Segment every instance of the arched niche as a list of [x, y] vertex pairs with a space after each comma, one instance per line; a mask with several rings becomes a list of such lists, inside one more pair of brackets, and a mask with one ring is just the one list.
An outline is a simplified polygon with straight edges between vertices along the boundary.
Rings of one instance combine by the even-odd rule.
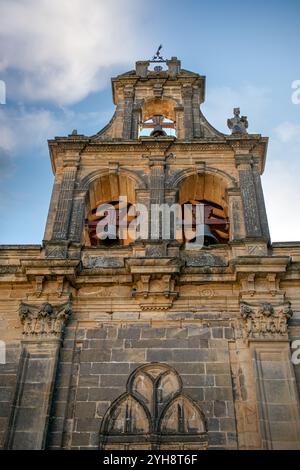
[[146, 410], [140, 402], [132, 395], [126, 394], [114, 403], [109, 412], [109, 415], [106, 420], [105, 428], [106, 432], [113, 435], [132, 434], [148, 434], [150, 431], [150, 425], [149, 416]]
[[175, 111], [177, 104], [175, 100], [171, 99], [164, 99], [152, 98], [145, 101], [142, 107], [142, 120], [144, 121], [150, 119], [154, 115], [162, 115], [166, 118], [175, 121], [176, 119], [176, 111]]
[[[205, 245], [220, 244], [224, 244], [228, 243], [230, 230], [227, 191], [229, 183], [226, 177], [216, 173], [208, 173], [193, 173], [180, 180], [179, 184], [178, 201], [182, 208], [182, 218], [186, 217], [187, 212], [190, 211], [189, 207], [192, 207], [191, 211], [192, 213], [191, 217], [194, 229], [195, 210], [198, 203], [203, 205], [205, 231]], [[184, 229], [183, 230], [182, 238], [186, 241]]]
[[[84, 239], [86, 246], [97, 246], [102, 245], [104, 246], [127, 245], [133, 241], [126, 234], [128, 224], [134, 219], [134, 216], [128, 214], [132, 205], [136, 204], [136, 189], [138, 189], [138, 184], [136, 179], [127, 174], [107, 173], [98, 176], [91, 181], [88, 187], [86, 199]], [[114, 213], [112, 223], [115, 222], [116, 228], [116, 239], [111, 239], [101, 240], [97, 234], [97, 226], [104, 218], [109, 216], [110, 209]], [[123, 224], [123, 229], [121, 222], [125, 220], [125, 216], [127, 220], [126, 225]]]
[[167, 135], [176, 136], [176, 108], [177, 104], [175, 100], [169, 99], [151, 98], [143, 102], [140, 112], [139, 136], [148, 135], [162, 136]]
[[159, 429], [164, 434], [198, 434], [205, 433], [205, 426], [204, 415], [196, 404], [188, 397], [181, 394], [171, 401], [164, 411], [163, 415], [161, 418]]

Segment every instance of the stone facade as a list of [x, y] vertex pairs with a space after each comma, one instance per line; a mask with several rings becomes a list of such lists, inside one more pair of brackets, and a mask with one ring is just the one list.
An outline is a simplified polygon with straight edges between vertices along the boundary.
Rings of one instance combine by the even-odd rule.
[[[0, 367], [0, 446], [12, 449], [300, 449], [300, 416], [299, 412], [300, 366], [291, 361], [291, 342], [300, 338], [300, 242], [271, 243], [260, 178], [264, 170], [267, 141], [262, 135], [239, 132], [236, 124], [231, 135], [221, 134], [207, 122], [199, 107], [204, 100], [205, 77], [182, 69], [179, 60], [173, 58], [151, 71], [147, 61], [137, 62], [136, 69], [112, 79], [115, 113], [109, 124], [95, 136], [89, 137], [75, 133], [48, 141], [55, 179], [43, 244], [22, 246], [0, 246], [0, 339], [6, 350], [6, 360]], [[204, 202], [215, 217], [211, 225], [211, 242], [195, 250], [171, 233], [166, 240], [159, 219], [150, 211], [150, 223], [158, 228], [158, 238], [154, 240], [147, 235], [135, 242], [128, 238], [109, 245], [95, 240], [96, 207], [100, 204], [117, 201], [121, 195], [128, 198], [128, 212], [132, 204], [143, 204], [148, 208], [155, 203], [179, 204]], [[141, 135], [140, 128], [148, 126], [153, 116], [163, 127], [151, 135]], [[164, 127], [173, 127], [175, 135], [167, 136]]]

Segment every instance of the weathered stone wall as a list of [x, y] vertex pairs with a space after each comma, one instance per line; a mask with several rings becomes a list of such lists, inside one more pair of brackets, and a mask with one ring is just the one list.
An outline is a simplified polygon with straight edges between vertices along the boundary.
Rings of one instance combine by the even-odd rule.
[[236, 448], [237, 440], [228, 344], [233, 334], [231, 326], [220, 325], [207, 328], [196, 322], [180, 326], [163, 324], [158, 326], [153, 326], [149, 323], [126, 323], [110, 322], [91, 328], [68, 329], [61, 354], [61, 360], [57, 379], [47, 445], [51, 448], [63, 447], [72, 448], [97, 448], [99, 444], [99, 433], [101, 420], [111, 403], [126, 391], [126, 384], [130, 373], [139, 366], [151, 362], [165, 363], [175, 368], [182, 380], [185, 393], [199, 404], [206, 417], [209, 437], [209, 445], [213, 448]]

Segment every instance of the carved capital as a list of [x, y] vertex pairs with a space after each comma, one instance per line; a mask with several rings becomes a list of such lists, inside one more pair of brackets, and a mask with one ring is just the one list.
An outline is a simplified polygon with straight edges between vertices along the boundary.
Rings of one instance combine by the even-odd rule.
[[45, 303], [40, 306], [26, 304], [21, 302], [19, 310], [19, 315], [23, 328], [23, 334], [25, 337], [36, 338], [60, 338], [66, 323], [72, 313], [71, 304], [67, 302], [61, 305], [54, 306], [49, 303]]
[[240, 310], [243, 321], [243, 332], [245, 338], [254, 339], [273, 339], [277, 337], [282, 337], [287, 335], [288, 320], [292, 317], [293, 313], [290, 302], [284, 304], [279, 306], [274, 306], [267, 302], [261, 303], [258, 305], [251, 305], [243, 301], [240, 305]]

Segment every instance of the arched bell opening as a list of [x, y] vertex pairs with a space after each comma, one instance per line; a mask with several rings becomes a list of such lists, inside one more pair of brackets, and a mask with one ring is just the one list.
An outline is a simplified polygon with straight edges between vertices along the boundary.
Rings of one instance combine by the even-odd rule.
[[201, 204], [201, 222], [203, 224], [204, 246], [220, 244], [227, 244], [229, 240], [230, 230], [228, 208], [228, 203], [226, 193], [226, 189], [228, 186], [226, 179], [219, 175], [207, 174], [194, 174], [185, 178], [180, 185], [179, 190], [179, 203], [182, 209], [182, 233], [181, 235], [183, 244], [187, 242], [191, 243], [195, 241], [196, 226], [199, 221], [199, 208]]
[[175, 110], [176, 106], [176, 102], [172, 100], [154, 98], [146, 101], [143, 106], [141, 112], [139, 131], [139, 136], [163, 137], [166, 136], [176, 136], [176, 114]]
[[136, 196], [137, 182], [132, 178], [126, 175], [108, 174], [100, 177], [91, 182], [87, 196], [85, 218], [84, 238], [86, 246], [114, 246], [127, 245], [134, 241], [130, 236], [129, 225], [134, 222], [135, 217], [134, 212], [131, 208], [136, 202]]

